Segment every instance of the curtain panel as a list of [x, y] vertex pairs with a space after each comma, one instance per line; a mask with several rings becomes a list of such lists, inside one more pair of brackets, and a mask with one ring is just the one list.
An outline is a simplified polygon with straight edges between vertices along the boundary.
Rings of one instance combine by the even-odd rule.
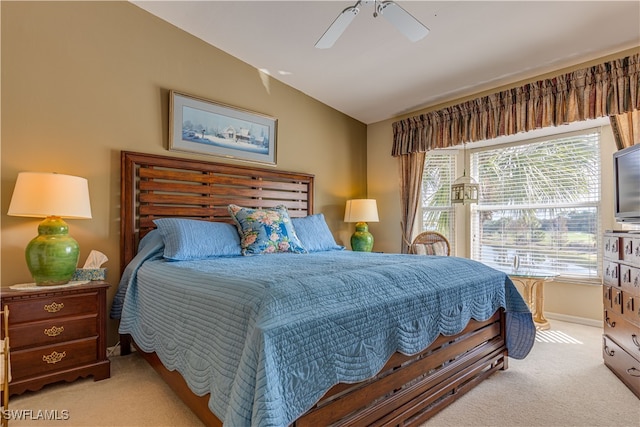
[[433, 149], [451, 147], [465, 143], [489, 139], [550, 126], [556, 126], [582, 120], [623, 114], [640, 109], [640, 53], [633, 55], [496, 93], [439, 110], [423, 114], [392, 123], [394, 137], [392, 153], [395, 157], [417, 152], [425, 152]]
[[640, 144], [640, 110], [635, 110], [631, 112], [615, 115], [611, 115], [609, 118], [612, 129], [618, 150], [623, 149], [636, 144]]
[[401, 202], [401, 224], [402, 234], [401, 253], [408, 253], [413, 239], [413, 232], [416, 226], [416, 216], [421, 203], [421, 184], [425, 161], [426, 156], [426, 152], [416, 152], [400, 156], [399, 166]]

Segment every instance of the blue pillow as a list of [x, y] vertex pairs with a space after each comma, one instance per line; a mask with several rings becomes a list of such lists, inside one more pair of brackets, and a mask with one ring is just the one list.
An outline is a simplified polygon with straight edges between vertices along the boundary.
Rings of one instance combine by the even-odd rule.
[[228, 223], [204, 221], [179, 218], [165, 218], [153, 220], [161, 234], [164, 242], [164, 258], [172, 260], [194, 260], [220, 256], [237, 256], [241, 255], [240, 239], [234, 226]]
[[344, 250], [344, 247], [337, 244], [326, 222], [324, 215], [321, 213], [304, 217], [291, 219], [299, 239], [305, 248], [310, 252], [315, 252], [333, 250]]
[[227, 209], [236, 223], [240, 236], [242, 255], [255, 255], [282, 252], [307, 253], [307, 251], [299, 240], [285, 206], [281, 205], [267, 209], [252, 209], [230, 204]]

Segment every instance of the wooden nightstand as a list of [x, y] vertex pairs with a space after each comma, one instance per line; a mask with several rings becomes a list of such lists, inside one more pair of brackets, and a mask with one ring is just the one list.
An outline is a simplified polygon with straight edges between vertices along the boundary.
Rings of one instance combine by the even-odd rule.
[[28, 390], [35, 391], [41, 389], [44, 385], [60, 381], [72, 381], [78, 378], [93, 375], [95, 381], [110, 378], [110, 362], [106, 354], [106, 292], [110, 285], [102, 281], [92, 281], [87, 284], [55, 289], [44, 288], [26, 291], [4, 288], [0, 290], [1, 305], [9, 305], [9, 334], [11, 346], [11, 361], [12, 379], [9, 389], [11, 395], [20, 394]]

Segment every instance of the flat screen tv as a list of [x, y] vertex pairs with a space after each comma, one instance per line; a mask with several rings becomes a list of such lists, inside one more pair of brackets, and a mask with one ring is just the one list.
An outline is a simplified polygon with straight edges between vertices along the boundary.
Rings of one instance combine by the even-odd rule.
[[618, 222], [640, 223], [640, 145], [637, 144], [618, 151], [614, 153], [614, 175], [615, 185], [614, 189], [615, 201], [615, 217]]

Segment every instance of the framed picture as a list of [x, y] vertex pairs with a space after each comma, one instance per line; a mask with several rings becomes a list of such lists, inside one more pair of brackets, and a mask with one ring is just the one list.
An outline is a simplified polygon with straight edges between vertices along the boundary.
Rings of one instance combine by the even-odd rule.
[[222, 104], [212, 101], [172, 91], [170, 91], [169, 150], [211, 155], [241, 160], [276, 165], [276, 143], [277, 119], [268, 116]]

